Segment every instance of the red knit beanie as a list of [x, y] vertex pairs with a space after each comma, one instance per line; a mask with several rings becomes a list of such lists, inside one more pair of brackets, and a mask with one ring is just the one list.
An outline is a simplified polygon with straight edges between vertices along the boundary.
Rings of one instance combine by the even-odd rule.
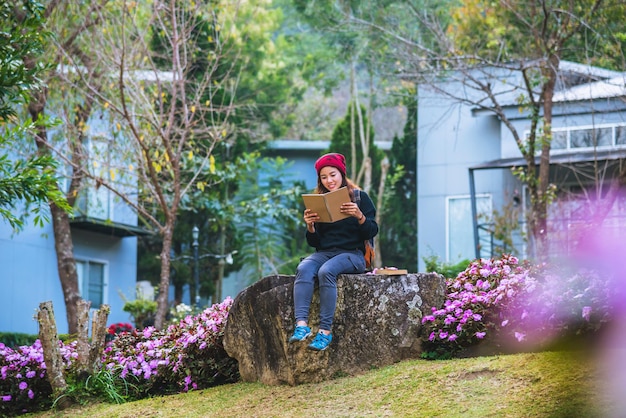
[[318, 175], [323, 167], [331, 166], [336, 168], [342, 173], [345, 178], [346, 174], [346, 162], [345, 158], [342, 154], [336, 153], [329, 153], [320, 157], [315, 163], [315, 168]]

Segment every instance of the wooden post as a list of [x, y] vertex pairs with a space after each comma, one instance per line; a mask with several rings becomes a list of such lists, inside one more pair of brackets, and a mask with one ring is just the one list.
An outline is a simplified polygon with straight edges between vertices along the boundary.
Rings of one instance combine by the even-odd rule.
[[90, 346], [89, 341], [89, 310], [92, 302], [80, 299], [77, 305], [77, 352], [78, 356], [77, 361], [77, 371], [79, 376], [91, 375], [92, 371], [90, 368], [89, 357]]
[[101, 359], [105, 344], [107, 328], [107, 322], [110, 311], [110, 305], [103, 304], [94, 314], [92, 322], [92, 330], [91, 347], [89, 355], [89, 366], [92, 374], [100, 369]]
[[52, 388], [54, 398], [58, 400], [57, 404], [60, 409], [65, 409], [71, 405], [71, 400], [67, 397], [63, 396], [67, 389], [67, 384], [64, 377], [64, 365], [59, 346], [59, 342], [52, 301], [40, 303], [37, 315], [39, 326], [39, 338], [42, 345], [45, 364], [46, 364], [46, 374]]

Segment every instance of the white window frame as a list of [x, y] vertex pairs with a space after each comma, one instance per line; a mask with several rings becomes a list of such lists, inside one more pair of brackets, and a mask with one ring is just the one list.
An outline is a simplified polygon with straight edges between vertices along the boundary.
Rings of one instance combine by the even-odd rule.
[[[608, 123], [604, 124], [596, 124], [565, 127], [553, 127], [552, 130], [553, 135], [557, 132], [566, 132], [566, 144], [565, 148], [551, 148], [551, 154], [567, 153], [573, 151], [591, 151], [599, 149], [612, 149], [616, 148], [621, 149], [626, 148], [626, 144], [616, 144], [617, 137], [616, 132], [617, 128], [626, 127], [626, 123]], [[607, 129], [605, 128], [611, 128], [611, 144], [592, 147], [571, 147], [571, 133], [574, 131]], [[524, 134], [526, 139], [530, 136], [530, 131], [526, 130]], [[542, 132], [541, 128], [539, 132]], [[540, 150], [537, 151], [539, 154]]]

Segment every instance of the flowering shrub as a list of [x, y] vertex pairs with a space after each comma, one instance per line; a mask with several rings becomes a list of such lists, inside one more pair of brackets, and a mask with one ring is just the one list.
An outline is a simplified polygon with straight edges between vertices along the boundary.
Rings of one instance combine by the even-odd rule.
[[422, 323], [427, 325], [429, 331], [427, 348], [452, 355], [461, 349], [472, 345], [484, 339], [493, 323], [489, 320], [489, 316], [494, 316], [494, 310], [503, 303], [504, 299], [513, 297], [525, 283], [528, 276], [528, 269], [520, 266], [517, 258], [505, 254], [501, 259], [481, 259], [473, 261], [468, 267], [455, 278], [446, 280], [447, 296], [442, 308], [433, 307], [431, 315], [423, 316]]
[[609, 281], [592, 272], [570, 272], [550, 270], [545, 266], [531, 266], [527, 263], [520, 264], [517, 258], [510, 255], [504, 255], [499, 259], [480, 259], [474, 261], [454, 279], [446, 280], [447, 296], [442, 308], [433, 307], [430, 315], [425, 315], [422, 320], [428, 335], [424, 349], [434, 357], [450, 357], [462, 350], [487, 340], [497, 347], [519, 348], [528, 347], [536, 348], [544, 346], [557, 338], [599, 330], [611, 317], [610, 293], [612, 288]]
[[[188, 316], [176, 324], [171, 325], [164, 331], [157, 331], [151, 326], [140, 331], [134, 330], [130, 324], [122, 323], [112, 324], [109, 328], [109, 334], [118, 335], [105, 348], [102, 359], [103, 369], [91, 379], [81, 381], [72, 368], [78, 355], [76, 351], [76, 341], [68, 344], [58, 341], [66, 368], [66, 379], [68, 383], [68, 396], [78, 400], [85, 395], [96, 396], [119, 402], [129, 399], [136, 399], [152, 394], [164, 394], [196, 389], [238, 380], [237, 362], [228, 356], [222, 346], [223, 333], [232, 299], [228, 298], [220, 304], [216, 304], [195, 316]], [[42, 347], [38, 339], [32, 346], [23, 346], [14, 350], [0, 343], [0, 416], [12, 416], [49, 408], [55, 399], [51, 399], [52, 389], [47, 379]], [[124, 393], [109, 393], [120, 390]]]
[[140, 379], [135, 383], [139, 397], [149, 394], [157, 394], [172, 393], [211, 386], [217, 384], [234, 381], [238, 378], [236, 361], [228, 356], [222, 346], [223, 332], [229, 310], [233, 299], [228, 298], [220, 304], [216, 304], [195, 316], [187, 316], [177, 324], [170, 325], [165, 331], [158, 331], [153, 327], [148, 327], [140, 332], [129, 334], [122, 334], [106, 348], [103, 362], [107, 370], [123, 379], [133, 375]]
[[[43, 355], [43, 349], [38, 339], [32, 346], [22, 346], [14, 350], [0, 343], [0, 416], [12, 416], [49, 408], [53, 402], [50, 398], [52, 389], [46, 377], [46, 368]], [[59, 341], [62, 356], [65, 366], [69, 369], [77, 355], [74, 343], [67, 345]]]
[[497, 331], [498, 338], [502, 344], [511, 345], [515, 342], [534, 347], [544, 347], [553, 341], [577, 335], [589, 334], [598, 331], [611, 320], [614, 309], [612, 305], [612, 297], [618, 289], [613, 284], [612, 278], [589, 270], [569, 271], [553, 268], [543, 268], [537, 279], [533, 279], [532, 285], [527, 285], [523, 294], [519, 297], [508, 302], [500, 314], [500, 327]]

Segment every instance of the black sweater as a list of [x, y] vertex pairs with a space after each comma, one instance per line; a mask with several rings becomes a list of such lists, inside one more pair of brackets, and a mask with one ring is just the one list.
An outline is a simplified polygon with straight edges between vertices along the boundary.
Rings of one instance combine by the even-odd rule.
[[357, 218], [353, 217], [349, 217], [333, 223], [315, 223], [316, 232], [312, 233], [306, 231], [306, 238], [309, 245], [319, 250], [327, 250], [335, 248], [350, 250], [358, 249], [364, 252], [364, 241], [374, 237], [378, 232], [378, 226], [375, 220], [376, 210], [368, 194], [361, 190], [359, 208], [366, 218], [363, 224], [359, 225]]

